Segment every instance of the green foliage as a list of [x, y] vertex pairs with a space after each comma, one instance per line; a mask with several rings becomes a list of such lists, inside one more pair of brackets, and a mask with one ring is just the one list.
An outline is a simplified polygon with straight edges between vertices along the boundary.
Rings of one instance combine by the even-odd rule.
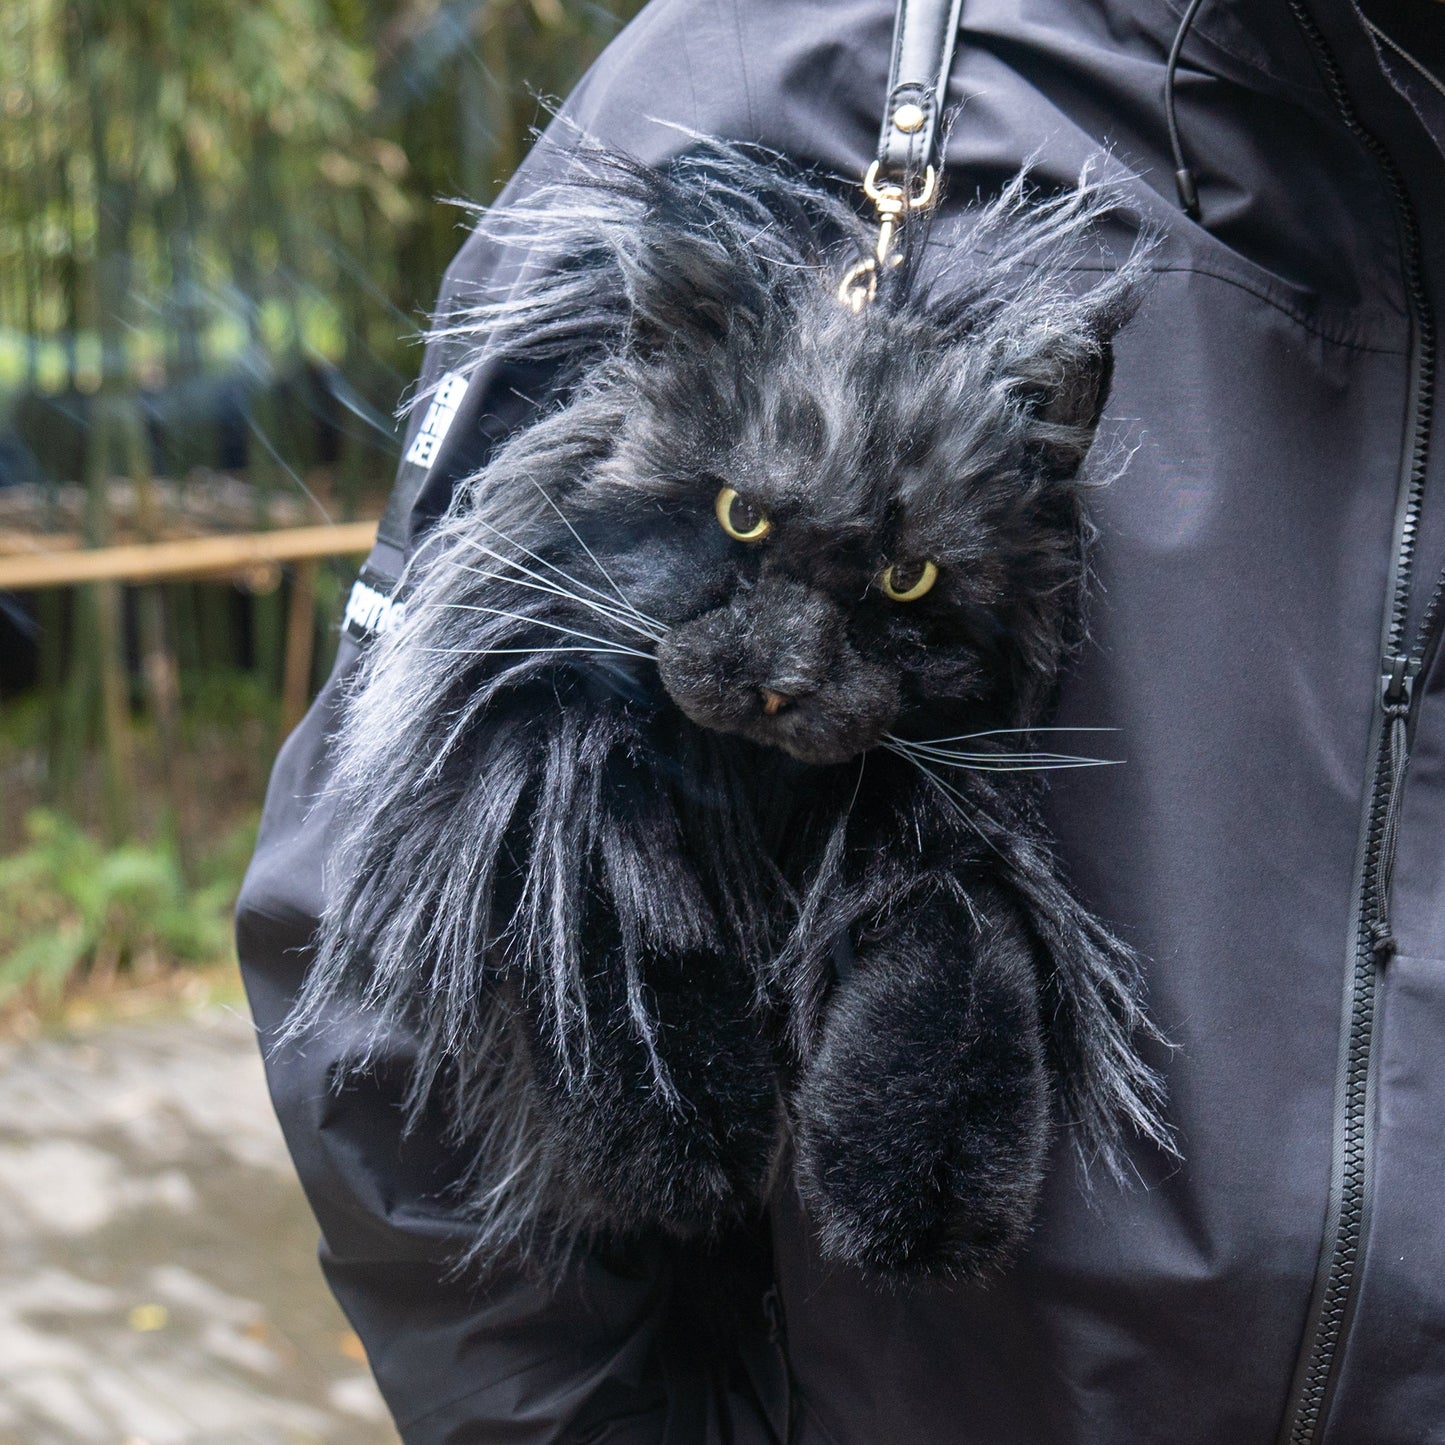
[[[126, 534], [163, 537], [183, 512], [186, 527], [278, 526], [277, 495], [294, 487], [314, 520], [374, 514], [395, 470], [397, 442], [389, 417], [420, 363], [419, 335], [460, 237], [461, 214], [438, 197], [488, 202], [525, 151], [530, 126], [545, 118], [536, 94], [564, 95], [641, 0], [0, 0], [0, 430], [14, 428], [40, 524], [98, 547]], [[34, 683], [44, 696], [0, 709], [0, 827], [33, 802], [59, 804], [89, 826], [102, 812], [113, 839], [136, 827], [191, 840], [203, 831], [195, 768], [134, 766], [146, 731], [160, 738], [163, 762], [176, 750], [203, 753], [234, 718], [247, 726], [245, 743], [218, 748], [227, 768], [216, 795], [252, 800], [280, 722], [285, 647], [306, 628], [287, 629], [284, 591], [247, 597], [244, 628], [228, 581], [120, 592], [109, 585], [39, 596]], [[34, 824], [28, 849], [0, 863], [0, 990], [161, 952], [193, 956], [200, 934], [176, 921], [200, 906], [171, 853], [155, 844], [102, 853], [54, 816]], [[347, 579], [322, 571], [312, 606], [313, 680], [326, 671]], [[242, 478], [212, 475], [245, 454]]]
[[174, 847], [165, 842], [130, 842], [108, 849], [64, 816], [38, 809], [26, 819], [27, 848], [0, 860], [0, 1004], [28, 985], [43, 995], [56, 996], [73, 977], [89, 972], [111, 975], [121, 968], [169, 962], [218, 962], [230, 955], [230, 912], [254, 831], [247, 827], [224, 838], [194, 882], [186, 880]]
[[279, 717], [280, 699], [273, 685], [253, 674], [232, 668], [220, 668], [185, 676], [181, 687], [185, 703], [182, 725], [188, 743], [203, 743], [208, 734], [216, 732], [239, 741], [241, 733], [252, 724], [274, 727]]
[[[356, 371], [362, 358], [379, 364], [375, 400], [388, 411], [416, 360], [404, 352], [458, 242], [456, 213], [436, 203], [440, 195], [487, 201], [519, 159], [538, 108], [533, 94], [566, 91], [638, 1], [546, 0], [169, 0], [6, 0], [0, 7], [0, 384], [94, 390], [118, 373], [122, 382], [234, 360], [258, 344], [266, 351], [319, 350]], [[99, 332], [116, 306], [127, 325], [103, 356]]]

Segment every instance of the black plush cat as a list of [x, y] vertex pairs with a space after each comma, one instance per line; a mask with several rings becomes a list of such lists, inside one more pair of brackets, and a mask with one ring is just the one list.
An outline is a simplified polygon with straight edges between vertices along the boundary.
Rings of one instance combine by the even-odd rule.
[[412, 1102], [439, 1105], [476, 1164], [466, 1185], [482, 1256], [535, 1251], [578, 1236], [707, 1235], [758, 1210], [788, 1160], [828, 1255], [883, 1272], [978, 1276], [1008, 1258], [1028, 1230], [1054, 1123], [1116, 1168], [1122, 1123], [1162, 1144], [1157, 1080], [1134, 1049], [1146, 1032], [1132, 958], [1060, 881], [1038, 813], [1030, 739], [1080, 631], [1085, 535], [1078, 478], [1108, 386], [1111, 338], [1131, 310], [1142, 270], [1136, 257], [1084, 288], [1069, 270], [1105, 202], [1089, 186], [1048, 202], [1027, 200], [1022, 182], [881, 277], [876, 301], [857, 314], [837, 300], [838, 277], [873, 238], [847, 203], [771, 158], [704, 143], [661, 169], [583, 147], [564, 182], [486, 225], [536, 253], [530, 282], [452, 324], [485, 356], [555, 368], [552, 398], [465, 488], [412, 567], [404, 622], [373, 648], [339, 739], [335, 805], [345, 822], [316, 963], [295, 1026], [302, 1029], [335, 994], [416, 1041]]

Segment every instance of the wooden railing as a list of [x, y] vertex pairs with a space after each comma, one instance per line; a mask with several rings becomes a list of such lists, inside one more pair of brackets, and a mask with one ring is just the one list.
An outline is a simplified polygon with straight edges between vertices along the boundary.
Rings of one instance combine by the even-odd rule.
[[0, 591], [26, 591], [100, 583], [143, 585], [180, 580], [230, 577], [256, 587], [276, 584], [282, 564], [295, 567], [286, 627], [281, 714], [284, 729], [293, 728], [307, 706], [313, 658], [316, 567], [322, 558], [365, 554], [373, 544], [377, 522], [367, 521], [133, 543], [89, 549], [73, 546], [41, 550], [52, 540], [39, 533], [27, 539], [27, 549], [0, 554]]
[[[131, 585], [225, 575], [245, 576], [259, 569], [329, 557], [364, 553], [370, 549], [377, 529], [375, 520], [237, 534], [226, 534], [84, 549], [40, 550], [0, 555], [0, 590], [24, 591], [110, 580]], [[37, 544], [47, 540], [37, 535]]]

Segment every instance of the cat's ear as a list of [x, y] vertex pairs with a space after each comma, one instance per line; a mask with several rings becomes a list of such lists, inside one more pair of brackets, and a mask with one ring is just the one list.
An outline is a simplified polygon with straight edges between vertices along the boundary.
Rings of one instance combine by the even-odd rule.
[[1113, 370], [1113, 349], [1111, 340], [1080, 349], [1019, 379], [1018, 390], [1026, 403], [1025, 446], [1042, 471], [1053, 480], [1069, 480], [1077, 474], [1093, 441], [1111, 386]]
[[1077, 474], [1096, 432], [1113, 377], [1113, 340], [1144, 299], [1154, 241], [1131, 220], [1121, 193], [1081, 177], [1078, 187], [1046, 199], [1032, 193], [1022, 172], [996, 199], [976, 212], [963, 234], [972, 252], [958, 263], [965, 279], [953, 296], [943, 290], [928, 302], [934, 323], [957, 344], [978, 348], [993, 385], [1000, 384], [1021, 406], [1025, 445], [1043, 475], [1067, 481]]
[[754, 323], [761, 299], [756, 271], [722, 239], [679, 227], [642, 228], [634, 243], [616, 256], [629, 304], [631, 332], [635, 343], [645, 350], [676, 346], [712, 345], [725, 341], [735, 327]]
[[767, 278], [783, 265], [789, 273], [802, 265], [795, 239], [782, 227], [769, 234], [767, 206], [748, 196], [753, 176], [766, 170], [723, 149], [711, 167], [732, 185], [705, 185], [695, 172], [706, 168], [683, 157], [659, 168], [577, 138], [575, 151], [552, 150], [562, 174], [510, 206], [478, 216], [478, 242], [493, 246], [504, 263], [500, 284], [439, 317], [434, 335], [471, 346], [476, 361], [489, 357], [559, 366], [564, 381], [619, 350], [715, 344], [762, 314], [768, 300]]
[[1070, 327], [1040, 328], [1031, 345], [1019, 348], [1008, 360], [1010, 384], [1024, 404], [1024, 446], [1042, 472], [1052, 480], [1067, 481], [1078, 473], [1093, 441], [1110, 392], [1114, 367], [1113, 337], [1134, 311], [1133, 296], [1112, 295], [1099, 299], [1107, 304], [1080, 307]]

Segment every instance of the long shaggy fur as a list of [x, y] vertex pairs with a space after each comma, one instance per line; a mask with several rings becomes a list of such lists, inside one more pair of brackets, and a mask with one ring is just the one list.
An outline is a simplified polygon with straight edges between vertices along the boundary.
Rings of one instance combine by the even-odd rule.
[[[482, 360], [548, 364], [557, 380], [541, 414], [466, 485], [411, 567], [405, 622], [373, 647], [338, 738], [333, 802], [343, 823], [315, 965], [291, 1029], [304, 1032], [342, 997], [371, 1022], [370, 1048], [402, 1031], [414, 1040], [413, 1108], [438, 1100], [476, 1163], [467, 1187], [480, 1258], [547, 1251], [582, 1236], [708, 1235], [760, 1208], [789, 1135], [825, 1251], [887, 1273], [981, 1274], [1008, 1258], [1028, 1229], [1053, 1120], [1117, 1173], [1125, 1128], [1166, 1148], [1134, 958], [1063, 884], [1039, 817], [1031, 738], [1081, 631], [1086, 532], [1078, 475], [1107, 392], [1111, 338], [1133, 309], [1143, 269], [1139, 253], [1085, 287], [1074, 269], [1110, 199], [1087, 185], [1055, 199], [1030, 198], [1021, 179], [883, 277], [877, 302], [856, 317], [835, 300], [837, 276], [873, 239], [847, 202], [775, 158], [700, 139], [690, 154], [658, 168], [582, 145], [563, 181], [482, 225], [533, 257], [523, 283], [443, 323]], [[880, 593], [884, 567], [937, 564], [934, 591], [905, 604]], [[723, 487], [773, 524], [762, 542], [735, 541], [718, 522]]]

